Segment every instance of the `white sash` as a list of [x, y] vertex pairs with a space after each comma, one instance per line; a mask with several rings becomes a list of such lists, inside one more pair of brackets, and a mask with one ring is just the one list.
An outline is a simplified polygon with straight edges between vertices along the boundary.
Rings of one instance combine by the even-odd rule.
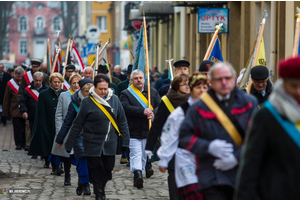
[[19, 85], [13, 80], [15, 79], [11, 79], [9, 82], [9, 86], [11, 87], [14, 92], [18, 93], [19, 87]]
[[39, 92], [37, 90], [33, 90], [31, 89], [31, 85], [28, 86], [29, 88], [38, 99], [39, 96]]

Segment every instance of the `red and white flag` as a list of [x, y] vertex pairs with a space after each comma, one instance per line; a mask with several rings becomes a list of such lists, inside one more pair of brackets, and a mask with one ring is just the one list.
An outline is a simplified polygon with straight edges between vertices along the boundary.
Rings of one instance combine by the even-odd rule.
[[11, 80], [7, 82], [7, 83], [16, 94], [18, 94], [19, 86], [14, 80], [15, 79], [11, 79]]
[[37, 101], [38, 101], [39, 93], [37, 90], [33, 90], [31, 89], [31, 85], [28, 86], [24, 89], [27, 90], [32, 97]]
[[73, 58], [76, 58], [77, 62], [80, 67], [80, 70], [83, 71], [84, 69], [84, 65], [82, 61], [81, 57], [77, 49], [76, 48], [75, 43], [73, 40], [72, 51], [71, 49], [71, 54]]
[[32, 74], [31, 71], [29, 71], [24, 74], [24, 78], [28, 86], [29, 85], [30, 85], [33, 80]]
[[65, 90], [69, 90], [71, 88], [69, 84], [66, 80], [64, 80], [63, 89]]
[[[62, 63], [61, 50], [58, 55], [57, 61], [55, 67], [54, 72], [59, 72], [62, 65]], [[61, 48], [60, 41], [60, 40], [58, 37], [56, 43], [55, 47], [56, 47], [55, 49], [54, 47], [54, 53], [53, 62], [55, 59], [56, 54], [56, 48], [62, 49]]]

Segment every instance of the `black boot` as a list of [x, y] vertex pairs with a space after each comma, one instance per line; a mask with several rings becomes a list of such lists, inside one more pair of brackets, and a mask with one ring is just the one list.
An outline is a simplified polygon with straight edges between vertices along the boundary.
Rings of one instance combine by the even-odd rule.
[[54, 162], [51, 162], [52, 170], [50, 174], [51, 175], [55, 175], [56, 173], [56, 166]]
[[49, 164], [50, 164], [46, 159], [45, 161], [44, 168], [49, 168]]
[[65, 174], [65, 178], [64, 185], [66, 186], [70, 186], [71, 184], [70, 180], [71, 182], [70, 173], [71, 163], [69, 162], [64, 162]]
[[104, 199], [106, 199], [105, 191], [105, 187], [107, 182], [103, 182], [102, 184], [103, 198]]
[[84, 183], [83, 186], [84, 195], [91, 195], [90, 187], [89, 183]]
[[96, 183], [93, 184], [94, 188], [95, 199], [98, 200], [103, 200], [103, 195], [102, 184], [101, 183], [99, 184], [94, 184]]
[[55, 172], [57, 176], [62, 176], [60, 175], [64, 173], [64, 172], [62, 168], [62, 163], [58, 164], [60, 165], [56, 165], [56, 171]]
[[147, 161], [146, 164], [145, 168], [146, 174], [146, 178], [150, 178], [154, 173], [154, 171], [153, 171], [151, 162]]
[[81, 195], [83, 191], [83, 184], [81, 184], [81, 183], [78, 179], [78, 186], [76, 190], [76, 194], [79, 195]]
[[142, 172], [141, 170], [137, 170], [135, 171], [134, 172], [134, 187], [137, 187], [138, 189], [143, 188], [143, 181]]

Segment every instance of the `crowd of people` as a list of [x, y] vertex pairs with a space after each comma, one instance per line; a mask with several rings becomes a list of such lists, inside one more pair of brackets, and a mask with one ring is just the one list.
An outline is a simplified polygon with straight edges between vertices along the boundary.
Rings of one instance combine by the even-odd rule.
[[133, 176], [133, 187], [139, 189], [144, 188], [144, 178], [155, 178], [152, 162], [158, 162], [160, 173], [168, 172], [169, 196], [171, 200], [212, 200], [281, 199], [299, 199], [300, 191], [297, 185], [300, 175], [297, 170], [300, 166], [300, 89], [300, 57], [283, 60], [278, 64], [278, 79], [274, 85], [269, 79], [269, 71], [267, 67], [258, 65], [251, 69], [251, 84], [248, 89], [238, 89], [237, 84], [241, 79], [237, 77], [235, 69], [230, 63], [224, 62], [215, 63], [204, 59], [197, 72], [192, 72], [188, 60], [179, 60], [174, 63], [174, 79], [170, 80], [168, 69], [161, 74], [155, 66], [151, 71], [151, 87], [147, 87], [144, 72], [129, 65], [123, 74], [119, 65], [114, 66], [98, 65], [96, 74], [92, 67], [87, 67], [81, 72], [76, 70], [75, 66], [70, 64], [65, 67], [65, 74], [57, 73], [49, 74], [46, 67], [37, 59], [31, 59], [31, 68], [25, 65], [17, 66], [10, 73], [4, 72], [4, 65], [0, 63], [0, 107], [2, 111], [1, 122], [5, 127], [8, 119], [12, 118], [16, 150], [26, 150], [33, 160], [39, 157], [45, 160], [43, 168], [52, 168], [50, 174], [58, 176], [64, 175], [64, 186], [71, 185], [70, 169], [74, 164], [78, 175], [76, 195], [91, 195], [90, 184], [93, 184], [93, 190], [96, 199], [106, 199], [105, 191], [107, 182], [113, 179], [112, 172], [115, 165], [116, 155], [120, 155], [120, 163], [128, 165]]

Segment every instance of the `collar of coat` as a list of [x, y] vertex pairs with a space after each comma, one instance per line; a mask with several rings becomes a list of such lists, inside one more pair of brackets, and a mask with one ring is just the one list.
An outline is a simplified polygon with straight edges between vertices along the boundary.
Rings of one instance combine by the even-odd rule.
[[[273, 87], [271, 82], [269, 81], [271, 80], [267, 80], [267, 85], [265, 89], [266, 93], [266, 94], [270, 94], [272, 91]], [[254, 94], [259, 93], [254, 87], [252, 83], [251, 92], [251, 94]]]

